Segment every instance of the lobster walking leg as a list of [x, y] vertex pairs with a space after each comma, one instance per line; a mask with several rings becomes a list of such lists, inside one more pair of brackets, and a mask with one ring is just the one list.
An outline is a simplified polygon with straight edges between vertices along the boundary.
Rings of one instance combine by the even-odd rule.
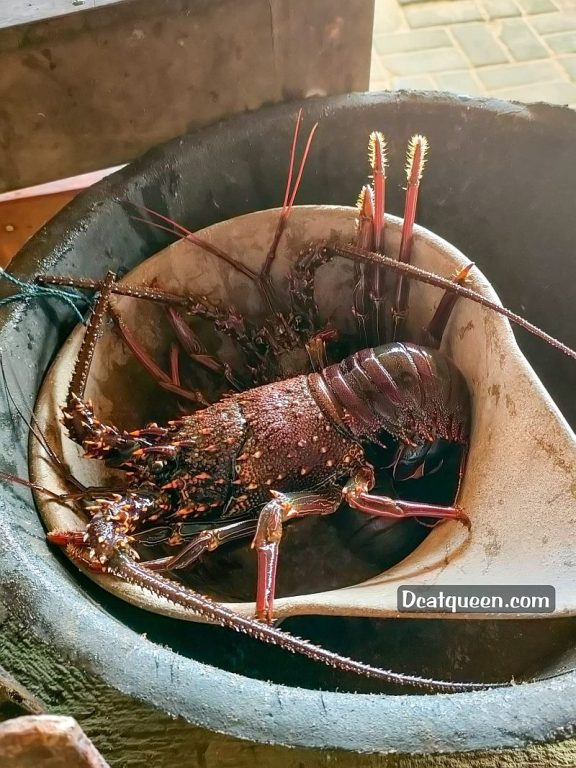
[[174, 376], [168, 376], [152, 358], [128, 328], [117, 311], [112, 310], [111, 313], [115, 324], [121, 338], [141, 365], [145, 368], [148, 373], [159, 386], [201, 407], [208, 405], [208, 403], [199, 391], [193, 391], [181, 387], [178, 380], [174, 381]]
[[[179, 343], [190, 359], [196, 364], [213, 373], [223, 375], [236, 391], [243, 389], [237, 376], [233, 371], [230, 365], [220, 360], [217, 354], [209, 354], [197, 336], [186, 322], [184, 317], [172, 307], [167, 307], [167, 315]], [[171, 375], [175, 384], [180, 385], [179, 360], [179, 345], [173, 344], [171, 348]]]
[[188, 567], [198, 560], [206, 552], [211, 552], [228, 543], [254, 535], [257, 527], [257, 519], [250, 519], [236, 522], [219, 527], [202, 531], [194, 536], [177, 555], [154, 560], [145, 561], [144, 565], [152, 570], [178, 570]]
[[464, 511], [456, 505], [450, 506], [435, 505], [418, 502], [410, 502], [385, 496], [375, 495], [369, 493], [375, 484], [373, 471], [371, 467], [365, 467], [347, 483], [342, 492], [344, 500], [353, 508], [370, 515], [394, 518], [423, 517], [430, 517], [440, 519], [453, 519], [460, 520], [466, 527], [470, 529], [470, 520]]
[[278, 556], [283, 524], [290, 520], [312, 515], [324, 515], [334, 513], [341, 503], [341, 492], [337, 489], [328, 489], [325, 495], [307, 492], [284, 494], [273, 491], [273, 499], [265, 505], [260, 514], [252, 547], [256, 549], [258, 557], [258, 574], [255, 618], [268, 623], [272, 623], [276, 575]]
[[[458, 298], [457, 294], [447, 290], [440, 301], [430, 322], [424, 332], [424, 342], [434, 347], [439, 347], [450, 316]], [[461, 269], [454, 275], [453, 280], [454, 284], [459, 285], [464, 285], [471, 270], [475, 263], [471, 262]]]

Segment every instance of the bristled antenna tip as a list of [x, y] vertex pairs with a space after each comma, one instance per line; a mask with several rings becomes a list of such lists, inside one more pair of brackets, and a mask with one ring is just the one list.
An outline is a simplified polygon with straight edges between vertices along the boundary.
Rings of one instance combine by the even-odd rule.
[[383, 134], [379, 131], [375, 131], [370, 134], [368, 152], [370, 165], [374, 173], [380, 173], [384, 172], [387, 164], [386, 149], [386, 141]]
[[373, 191], [371, 186], [367, 184], [362, 187], [357, 200], [357, 207], [360, 216], [371, 216], [373, 211]]
[[416, 183], [421, 180], [423, 171], [427, 158], [427, 153], [429, 145], [427, 138], [419, 134], [412, 136], [408, 144], [406, 168], [406, 172], [408, 183]]

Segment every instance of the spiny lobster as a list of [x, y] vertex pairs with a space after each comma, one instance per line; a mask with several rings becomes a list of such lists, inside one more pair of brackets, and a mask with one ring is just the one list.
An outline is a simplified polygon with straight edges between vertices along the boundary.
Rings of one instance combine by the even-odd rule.
[[[385, 145], [381, 133], [371, 135], [371, 163], [375, 181], [360, 193], [357, 242], [347, 247], [314, 246], [299, 256], [290, 277], [291, 315], [277, 311], [270, 270], [292, 206], [316, 125], [310, 135], [293, 189], [291, 182], [300, 115], [294, 137], [286, 194], [274, 241], [260, 274], [250, 273], [272, 311], [272, 318], [258, 331], [232, 312], [212, 307], [203, 299], [172, 296], [151, 287], [119, 285], [110, 272], [101, 284], [58, 277], [42, 278], [43, 283], [99, 290], [99, 297], [89, 321], [62, 414], [70, 437], [81, 445], [88, 456], [125, 471], [129, 482], [121, 493], [83, 489], [82, 506], [89, 518], [85, 531], [49, 531], [48, 538], [79, 563], [133, 582], [217, 623], [345, 670], [396, 683], [452, 692], [490, 687], [482, 684], [436, 681], [396, 673], [348, 659], [285, 633], [271, 624], [279, 547], [283, 524], [303, 516], [333, 514], [343, 502], [369, 515], [455, 519], [469, 525], [465, 511], [456, 505], [442, 506], [404, 501], [372, 493], [376, 476], [364, 449], [373, 444], [391, 452], [390, 467], [396, 479], [419, 477], [438, 468], [450, 443], [460, 446], [460, 478], [464, 472], [470, 427], [469, 393], [461, 373], [438, 348], [457, 296], [464, 296], [494, 309], [573, 356], [573, 351], [463, 285], [472, 264], [449, 281], [409, 265], [418, 192], [427, 146], [424, 137], [414, 136], [408, 154], [406, 207], [398, 262], [382, 255], [385, 220]], [[183, 307], [189, 314], [212, 320], [218, 330], [234, 339], [243, 351], [252, 381], [261, 385], [208, 404], [201, 393], [186, 389], [180, 381], [177, 348], [172, 349], [170, 376], [160, 369], [129, 332], [109, 301], [114, 293], [165, 302], [178, 339], [194, 361], [240, 387], [238, 375], [224, 362], [200, 349], [194, 334], [175, 307]], [[109, 311], [121, 336], [162, 387], [204, 408], [163, 425], [153, 424], [131, 432], [100, 422], [84, 395], [94, 349]], [[158, 573], [184, 568], [227, 542], [250, 537], [257, 552], [259, 567], [255, 619], [247, 619]], [[352, 310], [367, 346], [336, 364], [327, 364], [331, 331], [319, 331], [314, 292], [314, 273], [336, 254], [355, 260], [357, 277]], [[424, 335], [427, 346], [400, 341], [408, 302], [408, 276], [447, 289]], [[167, 524], [169, 543], [181, 546], [177, 555], [139, 564], [134, 539], [157, 524]], [[311, 373], [279, 381], [281, 353], [304, 344], [314, 367]], [[384, 266], [398, 273], [392, 310], [384, 314]], [[230, 257], [160, 215], [166, 225], [230, 263]], [[206, 529], [186, 542], [181, 523], [190, 517], [206, 519]], [[382, 345], [384, 333], [394, 341]]]

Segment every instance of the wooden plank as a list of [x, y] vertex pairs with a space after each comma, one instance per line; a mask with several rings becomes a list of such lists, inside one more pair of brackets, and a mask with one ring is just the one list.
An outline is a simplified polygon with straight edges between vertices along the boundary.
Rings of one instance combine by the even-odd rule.
[[58, 193], [36, 197], [28, 197], [0, 202], [0, 266], [6, 267], [13, 257], [29, 238], [60, 210], [76, 195], [78, 191], [64, 191]]

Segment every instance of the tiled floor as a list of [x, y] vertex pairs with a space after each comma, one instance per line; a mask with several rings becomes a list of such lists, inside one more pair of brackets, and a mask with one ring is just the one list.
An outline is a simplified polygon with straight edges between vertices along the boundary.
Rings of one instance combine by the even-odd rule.
[[371, 89], [435, 89], [470, 95], [486, 95], [529, 102], [540, 101], [576, 106], [576, 0], [430, 0], [423, 2], [408, 0], [376, 0], [371, 79]]

